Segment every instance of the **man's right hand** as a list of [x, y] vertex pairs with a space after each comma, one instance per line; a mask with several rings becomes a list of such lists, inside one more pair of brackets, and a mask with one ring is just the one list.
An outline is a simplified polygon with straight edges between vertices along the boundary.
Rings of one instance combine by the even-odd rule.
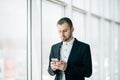
[[57, 61], [51, 61], [51, 67], [53, 71], [56, 71], [58, 68], [59, 62]]

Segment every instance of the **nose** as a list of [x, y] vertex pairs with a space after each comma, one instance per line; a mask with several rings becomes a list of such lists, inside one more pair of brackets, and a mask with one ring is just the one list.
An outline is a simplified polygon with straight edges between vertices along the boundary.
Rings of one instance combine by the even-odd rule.
[[60, 36], [64, 36], [64, 32], [62, 32], [61, 31]]

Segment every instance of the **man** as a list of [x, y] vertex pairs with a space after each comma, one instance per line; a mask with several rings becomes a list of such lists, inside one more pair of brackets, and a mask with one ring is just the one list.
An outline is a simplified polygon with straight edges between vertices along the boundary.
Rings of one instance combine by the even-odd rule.
[[85, 80], [85, 77], [90, 77], [92, 73], [92, 64], [90, 48], [88, 44], [78, 41], [77, 39], [73, 37], [73, 32], [74, 30], [72, 22], [69, 18], [65, 17], [62, 18], [58, 21], [57, 26], [60, 37], [62, 41], [62, 42], [55, 44], [52, 46], [49, 59], [49, 65], [48, 70], [49, 74], [53, 76], [54, 75], [56, 75], [55, 80]]

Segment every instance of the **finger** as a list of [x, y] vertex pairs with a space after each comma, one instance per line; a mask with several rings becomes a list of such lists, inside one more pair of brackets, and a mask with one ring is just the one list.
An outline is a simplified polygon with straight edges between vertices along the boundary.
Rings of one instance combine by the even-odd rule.
[[53, 61], [51, 61], [51, 64], [55, 64], [55, 62]]
[[60, 63], [62, 64], [65, 64], [66, 62], [62, 60], [61, 61]]
[[59, 61], [62, 62], [66, 62], [63, 60]]

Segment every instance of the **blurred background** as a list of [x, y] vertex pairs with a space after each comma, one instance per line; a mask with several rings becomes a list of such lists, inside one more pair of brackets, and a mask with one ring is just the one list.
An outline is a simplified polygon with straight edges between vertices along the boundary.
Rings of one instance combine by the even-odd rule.
[[93, 73], [91, 77], [90, 78], [86, 78], [86, 80], [120, 80], [120, 45], [120, 10], [120, 0], [0, 0], [0, 80], [53, 80], [54, 76], [50, 76], [47, 71], [48, 65], [48, 60], [50, 52], [51, 45], [60, 41], [61, 41], [58, 34], [56, 24], [59, 19], [65, 16], [66, 16], [72, 19], [75, 30], [74, 33], [74, 37], [75, 37], [79, 40], [87, 43], [90, 44], [92, 57], [93, 69]]

